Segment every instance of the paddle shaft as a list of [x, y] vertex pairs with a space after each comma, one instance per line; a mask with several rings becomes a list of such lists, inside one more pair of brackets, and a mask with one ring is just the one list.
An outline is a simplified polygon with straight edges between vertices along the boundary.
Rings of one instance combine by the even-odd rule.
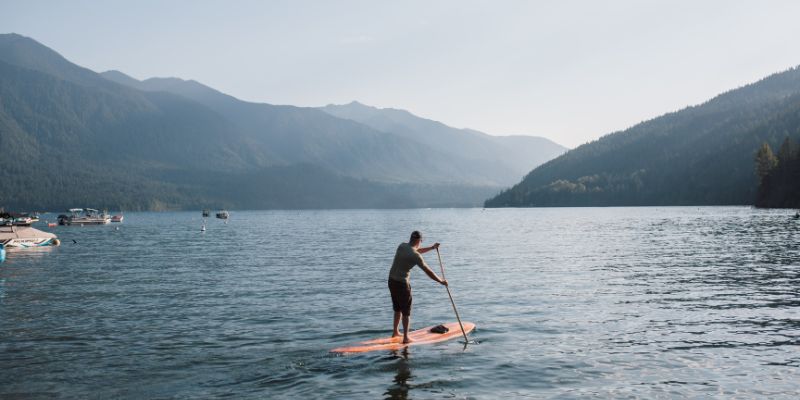
[[[465, 339], [465, 343], [469, 343], [462, 323], [458, 312], [448, 285], [446, 286], [447, 292], [449, 297], [457, 319], [463, 335]], [[438, 259], [439, 261], [442, 275], [442, 279], [446, 280], [444, 268], [440, 253], [437, 247], [436, 250]]]

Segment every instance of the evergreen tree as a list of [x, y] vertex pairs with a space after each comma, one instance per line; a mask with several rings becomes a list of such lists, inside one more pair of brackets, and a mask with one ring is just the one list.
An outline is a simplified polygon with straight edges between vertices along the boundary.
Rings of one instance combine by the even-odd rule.
[[778, 161], [768, 143], [764, 142], [756, 154], [756, 172], [760, 182], [778, 165]]
[[795, 157], [795, 151], [796, 153], [795, 145], [791, 138], [787, 136], [779, 149], [778, 156], [778, 163], [785, 164]]
[[[787, 138], [783, 143], [779, 151], [777, 166], [769, 170], [761, 179], [758, 189], [755, 205], [761, 207], [800, 208], [800, 173], [800, 153], [793, 141]], [[765, 154], [756, 160], [757, 166], [761, 163], [769, 164], [769, 157], [763, 146], [758, 155]]]

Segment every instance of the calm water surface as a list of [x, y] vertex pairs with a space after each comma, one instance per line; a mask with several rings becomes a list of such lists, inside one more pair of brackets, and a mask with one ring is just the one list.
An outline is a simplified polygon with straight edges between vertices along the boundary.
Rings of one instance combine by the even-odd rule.
[[[0, 268], [0, 398], [415, 398], [570, 398], [594, 395], [618, 398], [720, 397], [796, 398], [800, 392], [800, 225], [788, 212], [730, 207], [688, 208], [613, 208], [306, 211], [233, 212], [229, 224], [209, 219], [208, 232], [200, 233], [201, 213], [128, 213], [120, 226], [53, 228], [65, 244], [49, 251], [10, 252]], [[465, 347], [457, 341], [411, 348], [406, 352], [379, 352], [348, 356], [330, 355], [329, 349], [389, 333], [392, 315], [386, 280], [395, 247], [414, 229], [422, 229], [426, 243], [439, 240], [449, 281], [462, 318], [477, 323], [476, 343]], [[412, 273], [415, 309], [411, 323], [417, 327], [455, 320], [445, 290], [416, 269]], [[424, 257], [439, 272], [435, 252]]]

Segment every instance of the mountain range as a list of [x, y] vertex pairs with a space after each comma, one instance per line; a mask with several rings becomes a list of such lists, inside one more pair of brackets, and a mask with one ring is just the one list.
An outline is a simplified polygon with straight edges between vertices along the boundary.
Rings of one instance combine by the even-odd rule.
[[533, 167], [563, 153], [567, 149], [543, 138], [521, 136], [497, 137], [470, 130], [453, 128], [400, 110], [375, 108], [356, 103], [318, 108], [275, 105], [242, 101], [195, 81], [172, 78], [153, 78], [140, 81], [116, 70], [99, 74], [75, 64], [35, 40], [15, 34], [0, 35], [0, 154], [0, 206], [21, 209], [54, 209], [82, 206], [134, 209], [249, 208], [315, 208], [472, 206], [516, 181]]
[[800, 137], [800, 127], [797, 123], [800, 112], [800, 68], [794, 68], [769, 76], [757, 82], [723, 93], [704, 103], [660, 116], [578, 147], [535, 168], [520, 182], [485, 202], [485, 207], [576, 206], [704, 205], [737, 205], [754, 204], [758, 184], [754, 163], [756, 152], [765, 141], [775, 149], [788, 137], [797, 142]]
[[319, 107], [301, 107], [245, 102], [195, 81], [172, 78], [135, 79], [117, 70], [98, 73], [78, 66], [33, 39], [14, 34], [0, 35], [0, 205], [10, 209], [55, 209], [79, 206], [137, 209], [249, 208], [389, 208], [475, 206], [484, 201], [485, 207], [687, 205], [754, 204], [758, 181], [753, 163], [756, 152], [764, 142], [776, 149], [787, 138], [800, 143], [800, 68], [793, 68], [721, 94], [701, 104], [668, 113], [570, 150], [543, 138], [524, 136], [494, 136], [470, 129], [458, 129], [396, 109], [371, 107], [357, 102]]

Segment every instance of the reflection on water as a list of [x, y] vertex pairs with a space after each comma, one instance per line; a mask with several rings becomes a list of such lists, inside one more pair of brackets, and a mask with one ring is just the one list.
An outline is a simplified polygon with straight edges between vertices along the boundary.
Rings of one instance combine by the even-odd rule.
[[10, 247], [6, 247], [7, 261], [12, 263], [14, 259], [18, 259], [37, 258], [50, 253], [57, 250], [58, 246], [38, 246], [36, 247], [24, 248]]
[[409, 390], [410, 386], [408, 382], [413, 379], [411, 371], [408, 351], [407, 347], [399, 351], [391, 351], [392, 356], [396, 358], [395, 366], [396, 368], [396, 373], [393, 380], [393, 384], [389, 386], [384, 395], [386, 399], [399, 400], [404, 400], [408, 399]]
[[[135, 398], [477, 398], [599, 397], [604, 398], [795, 398], [800, 380], [800, 235], [800, 222], [783, 212], [739, 207], [676, 207], [672, 208], [598, 208], [455, 210], [363, 210], [240, 212], [227, 224], [209, 219], [206, 233], [200, 233], [201, 213], [129, 213], [119, 231], [109, 227], [56, 227], [62, 246], [33, 252], [13, 252], [0, 268], [0, 397]], [[481, 344], [466, 347], [455, 340], [395, 353], [381, 352], [342, 356], [327, 353], [331, 348], [385, 335], [393, 314], [384, 282], [397, 244], [418, 228], [427, 240], [441, 242], [451, 288], [462, 319], [480, 327], [470, 337]], [[446, 291], [418, 271], [411, 273], [415, 302], [412, 328], [456, 320]]]

